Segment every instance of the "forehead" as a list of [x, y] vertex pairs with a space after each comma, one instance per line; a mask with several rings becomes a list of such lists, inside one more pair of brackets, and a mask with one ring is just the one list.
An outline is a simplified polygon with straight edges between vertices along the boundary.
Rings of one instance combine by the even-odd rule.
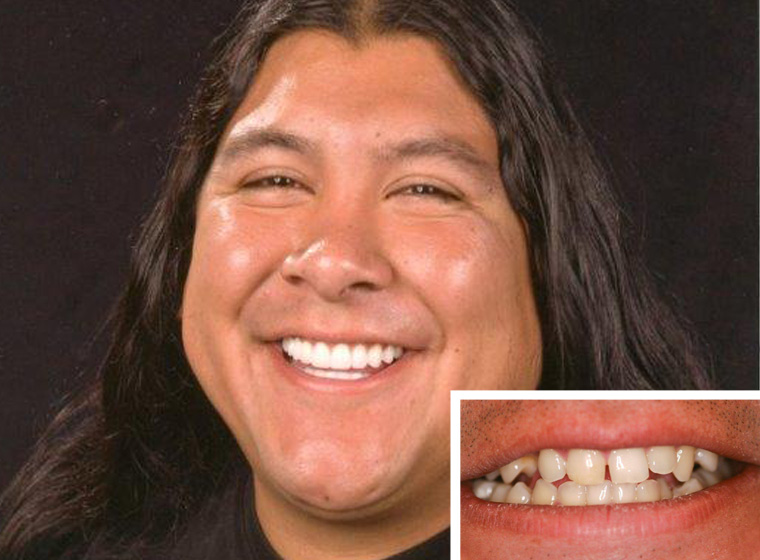
[[358, 44], [326, 31], [308, 30], [292, 33], [276, 41], [267, 53], [250, 88], [227, 128], [225, 139], [237, 129], [252, 128], [283, 127], [294, 130], [318, 124], [321, 135], [333, 135], [336, 141], [370, 134], [375, 137], [434, 132], [455, 134], [471, 144], [485, 156], [496, 158], [498, 152], [495, 132], [485, 113], [435, 42], [419, 36], [404, 34], [375, 37]]

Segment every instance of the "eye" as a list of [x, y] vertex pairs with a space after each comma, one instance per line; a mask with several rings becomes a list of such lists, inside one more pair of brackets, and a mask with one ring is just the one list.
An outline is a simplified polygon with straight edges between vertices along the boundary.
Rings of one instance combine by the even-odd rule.
[[241, 186], [246, 189], [292, 189], [296, 188], [305, 189], [307, 188], [301, 183], [290, 177], [282, 175], [273, 175], [246, 182]]
[[429, 184], [414, 184], [401, 189], [396, 193], [403, 195], [423, 198], [424, 197], [437, 198], [444, 202], [452, 202], [462, 200], [458, 195], [437, 186]]

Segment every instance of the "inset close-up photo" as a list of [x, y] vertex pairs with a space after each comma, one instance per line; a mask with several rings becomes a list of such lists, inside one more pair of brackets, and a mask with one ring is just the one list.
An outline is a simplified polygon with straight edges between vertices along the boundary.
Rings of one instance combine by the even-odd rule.
[[461, 550], [463, 559], [604, 559], [760, 559], [760, 425], [760, 400], [648, 400], [644, 401], [548, 400], [461, 400]]

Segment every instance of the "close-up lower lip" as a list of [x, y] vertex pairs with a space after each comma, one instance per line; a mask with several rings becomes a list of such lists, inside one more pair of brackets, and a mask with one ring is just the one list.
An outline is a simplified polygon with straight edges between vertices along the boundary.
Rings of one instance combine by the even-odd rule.
[[487, 502], [474, 496], [469, 483], [463, 482], [461, 486], [461, 520], [463, 526], [480, 527], [491, 531], [550, 537], [639, 536], [652, 536], [686, 529], [694, 525], [704, 523], [713, 515], [725, 508], [730, 508], [748, 495], [756, 495], [760, 490], [760, 466], [747, 464], [739, 474], [714, 486], [696, 493], [670, 500], [641, 504], [624, 504], [569, 507], [519, 505]]

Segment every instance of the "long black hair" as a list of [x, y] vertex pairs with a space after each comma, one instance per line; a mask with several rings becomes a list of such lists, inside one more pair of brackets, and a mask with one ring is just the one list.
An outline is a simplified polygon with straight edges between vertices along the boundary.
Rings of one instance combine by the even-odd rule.
[[157, 542], [179, 530], [187, 516], [244, 464], [235, 442], [199, 387], [184, 355], [177, 316], [192, 250], [196, 198], [226, 125], [244, 97], [270, 44], [297, 28], [320, 28], [332, 31], [357, 44], [378, 35], [410, 33], [436, 40], [485, 110], [498, 134], [503, 182], [509, 200], [527, 226], [534, 293], [538, 304], [544, 348], [541, 389], [676, 389], [709, 388], [711, 382], [694, 341], [655, 294], [645, 270], [624, 248], [621, 213], [605, 177], [571, 109], [549, 72], [540, 41], [507, 0], [261, 0], [246, 5], [218, 44], [218, 53], [204, 75], [193, 100], [157, 204], [145, 222], [134, 251], [129, 277], [111, 322], [112, 342], [97, 376], [71, 399], [42, 437], [34, 453], [5, 494], [2, 503], [0, 554], [3, 558], [63, 557], [96, 550], [118, 552]]

